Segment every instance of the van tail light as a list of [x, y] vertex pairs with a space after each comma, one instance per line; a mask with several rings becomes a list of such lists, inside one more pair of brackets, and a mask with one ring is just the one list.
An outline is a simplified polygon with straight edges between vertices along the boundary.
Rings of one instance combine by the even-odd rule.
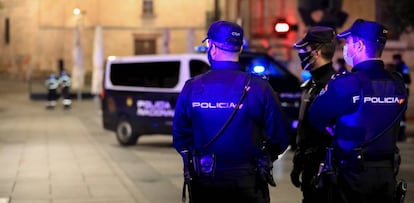
[[99, 95], [100, 95], [101, 100], [103, 100], [105, 96], [105, 89], [102, 85], [102, 87], [101, 91]]

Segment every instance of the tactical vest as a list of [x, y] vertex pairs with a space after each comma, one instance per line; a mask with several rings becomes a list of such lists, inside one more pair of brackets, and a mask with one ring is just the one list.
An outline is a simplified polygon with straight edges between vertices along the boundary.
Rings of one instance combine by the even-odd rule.
[[399, 122], [401, 118], [401, 113], [406, 107], [406, 96], [404, 86], [400, 79], [393, 75], [392, 79], [386, 80], [370, 80], [365, 72], [357, 72], [355, 75], [361, 89], [360, 94], [353, 96], [352, 101], [358, 105], [358, 109], [353, 113], [340, 117], [335, 127], [336, 137], [335, 146], [343, 151], [348, 152], [355, 150], [355, 148], [381, 134], [380, 138], [369, 144], [364, 147], [364, 153], [372, 159], [380, 159], [386, 154], [393, 154], [396, 148], [396, 137], [398, 134]]

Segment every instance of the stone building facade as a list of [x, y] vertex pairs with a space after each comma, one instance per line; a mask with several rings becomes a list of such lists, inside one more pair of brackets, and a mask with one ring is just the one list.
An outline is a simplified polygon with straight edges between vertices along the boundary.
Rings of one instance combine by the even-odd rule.
[[[75, 34], [75, 30], [78, 26], [80, 33], [80, 42], [83, 53], [83, 66], [86, 78], [92, 70], [92, 59], [96, 26], [101, 26], [103, 39], [103, 52], [106, 57], [112, 55], [128, 55], [152, 53], [180, 53], [189, 52], [188, 45], [200, 43], [205, 32], [206, 20], [211, 18], [214, 2], [210, 0], [193, 1], [189, 0], [156, 0], [152, 1], [140, 0], [44, 0], [1, 0], [0, 5], [0, 33], [4, 34], [0, 39], [0, 48], [2, 53], [0, 57], [0, 72], [9, 74], [18, 78], [27, 79], [43, 75], [44, 73], [57, 72], [58, 66], [63, 65], [70, 73], [74, 63], [73, 53]], [[75, 8], [79, 8], [80, 13], [76, 16], [73, 12]]]

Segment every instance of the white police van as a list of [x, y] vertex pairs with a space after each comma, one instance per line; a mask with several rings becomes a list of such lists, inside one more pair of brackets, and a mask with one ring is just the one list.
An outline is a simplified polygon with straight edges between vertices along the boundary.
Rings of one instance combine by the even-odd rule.
[[103, 127], [109, 130], [115, 131], [117, 139], [121, 145], [134, 145], [141, 134], [171, 134], [174, 111], [176, 100], [185, 83], [188, 79], [208, 70], [209, 68], [206, 56], [201, 54], [177, 54], [175, 55], [146, 55], [122, 57], [109, 57], [106, 63], [103, 90], [101, 95], [102, 101]]
[[[143, 135], [160, 134], [171, 135], [172, 129], [172, 124], [177, 97], [187, 80], [210, 69], [206, 54], [169, 54], [167, 55], [147, 55], [116, 57], [109, 57], [106, 62], [103, 89], [101, 95], [101, 105], [103, 117], [103, 127], [108, 130], [114, 131], [119, 144], [124, 146], [135, 145], [139, 137]], [[278, 93], [284, 110], [290, 118], [292, 122], [295, 123], [297, 118], [300, 99], [300, 83], [298, 79], [285, 69], [283, 65], [278, 63], [265, 54], [243, 52], [240, 57], [240, 61], [245, 65], [247, 71], [257, 70], [257, 67], [262, 67], [261, 71], [265, 72], [269, 74], [269, 82]], [[292, 129], [292, 134], [295, 134], [296, 127], [293, 123]]]

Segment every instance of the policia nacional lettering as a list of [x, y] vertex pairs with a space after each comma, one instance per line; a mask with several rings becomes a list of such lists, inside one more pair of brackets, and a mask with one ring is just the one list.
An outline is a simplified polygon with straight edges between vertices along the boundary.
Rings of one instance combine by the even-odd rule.
[[[404, 98], [400, 98], [393, 96], [385, 97], [381, 97], [375, 96], [377, 97], [370, 97], [367, 96], [363, 97], [363, 103], [381, 104], [403, 104], [405, 100]], [[353, 99], [353, 103], [357, 103], [360, 99], [360, 96], [355, 96], [351, 99]]]
[[[237, 103], [229, 102], [192, 102], [192, 108], [212, 109], [226, 109], [233, 108], [233, 109], [237, 107]], [[241, 109], [243, 105], [244, 104], [240, 104], [239, 110], [240, 109]]]
[[159, 117], [173, 117], [175, 112], [174, 113], [174, 109], [172, 109], [171, 104], [167, 101], [161, 101], [163, 100], [158, 101], [142, 100], [137, 100], [136, 104], [137, 108], [137, 110], [136, 114], [139, 116]]

